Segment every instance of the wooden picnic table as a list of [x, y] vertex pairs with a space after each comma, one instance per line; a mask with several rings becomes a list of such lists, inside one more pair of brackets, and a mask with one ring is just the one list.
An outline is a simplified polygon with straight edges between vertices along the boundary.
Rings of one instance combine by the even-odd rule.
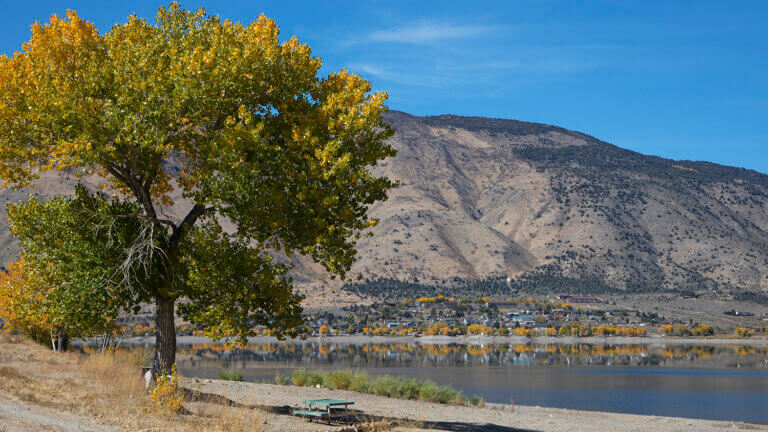
[[293, 415], [303, 415], [313, 417], [321, 418], [325, 417], [330, 425], [331, 418], [346, 414], [349, 405], [354, 404], [354, 401], [335, 399], [317, 399], [313, 400], [306, 400], [302, 401], [303, 404], [308, 405], [309, 409], [293, 409]]

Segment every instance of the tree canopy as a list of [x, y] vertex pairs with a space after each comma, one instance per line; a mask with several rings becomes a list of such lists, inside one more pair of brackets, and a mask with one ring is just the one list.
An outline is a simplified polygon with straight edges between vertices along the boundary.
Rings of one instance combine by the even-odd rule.
[[[120, 266], [126, 246], [131, 243], [140, 226], [136, 218], [124, 217], [138, 212], [137, 205], [127, 201], [109, 200], [102, 196], [89, 193], [83, 186], [78, 186], [74, 197], [60, 196], [43, 202], [33, 198], [23, 203], [9, 205], [8, 211], [11, 233], [19, 239], [22, 258], [11, 265], [3, 279], [5, 283], [1, 298], [10, 299], [21, 296], [24, 300], [7, 305], [8, 313], [17, 317], [11, 321], [33, 335], [50, 331], [75, 336], [88, 336], [116, 331], [119, 309], [129, 309], [136, 306], [135, 299], [130, 291], [117, 289], [121, 277]], [[136, 273], [133, 278], [147, 275]]]
[[[115, 245], [114, 255], [93, 257], [83, 248], [65, 248], [46, 240], [44, 248], [59, 250], [73, 274], [93, 258], [123, 277], [101, 279], [101, 295], [113, 289], [123, 308], [131, 309], [140, 302], [155, 302], [158, 308], [158, 349], [162, 368], [169, 369], [173, 358], [166, 348], [174, 344], [173, 311], [176, 299], [188, 298], [178, 309], [184, 317], [218, 332], [246, 336], [253, 323], [265, 324], [279, 334], [297, 324], [300, 297], [292, 293], [288, 267], [271, 259], [276, 253], [308, 255], [334, 275], [345, 276], [355, 258], [355, 241], [363, 231], [376, 223], [366, 215], [368, 206], [384, 198], [393, 181], [370, 174], [369, 167], [396, 152], [384, 142], [393, 132], [382, 120], [387, 94], [371, 92], [371, 83], [345, 70], [319, 77], [321, 60], [294, 37], [281, 42], [276, 23], [262, 15], [248, 25], [209, 16], [203, 9], [188, 11], [173, 3], [158, 10], [155, 24], [133, 15], [103, 34], [72, 11], [45, 24], [33, 24], [31, 39], [11, 57], [0, 56], [0, 177], [13, 187], [32, 185], [42, 170], [55, 169], [103, 177], [102, 190], [114, 196], [114, 202], [82, 192], [81, 200], [98, 200], [96, 215], [125, 220], [127, 237], [116, 241], [95, 235], [86, 241]], [[64, 200], [40, 213], [17, 217], [15, 232], [35, 239], [34, 224], [60, 211], [71, 212]], [[50, 257], [22, 242], [22, 250], [44, 264]], [[173, 206], [189, 209], [177, 219], [165, 215], [164, 209]], [[38, 208], [42, 203], [31, 202], [17, 209], [20, 214]], [[217, 220], [232, 221], [235, 231], [224, 232]], [[180, 193], [185, 203], [174, 203], [172, 197]]]

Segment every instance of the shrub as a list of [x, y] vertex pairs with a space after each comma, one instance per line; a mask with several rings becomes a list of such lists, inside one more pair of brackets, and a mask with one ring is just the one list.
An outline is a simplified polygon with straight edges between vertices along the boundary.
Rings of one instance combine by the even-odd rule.
[[406, 399], [410, 400], [418, 398], [420, 384], [417, 380], [413, 379], [403, 379], [398, 383], [397, 388], [397, 397], [401, 399]]
[[292, 376], [293, 384], [299, 386], [309, 386], [324, 385], [324, 373], [320, 371], [310, 371], [300, 368], [293, 371]]
[[437, 397], [437, 402], [443, 404], [447, 404], [451, 403], [456, 404], [463, 404], [464, 400], [463, 396], [461, 392], [455, 390], [449, 386], [442, 386], [438, 388]]
[[345, 390], [349, 389], [352, 381], [352, 375], [351, 371], [347, 370], [337, 370], [330, 373], [328, 377], [328, 382], [331, 388], [341, 390]]
[[439, 388], [434, 382], [428, 380], [422, 382], [419, 389], [418, 398], [423, 401], [432, 402], [436, 402]]
[[387, 375], [382, 375], [374, 379], [370, 386], [370, 392], [378, 396], [397, 397], [397, 381], [394, 377]]
[[295, 369], [292, 373], [292, 381], [295, 386], [305, 386], [306, 382], [306, 370], [302, 368], [298, 368], [300, 369]]
[[243, 381], [243, 375], [240, 371], [232, 369], [222, 369], [218, 374], [218, 379], [228, 381]]
[[[337, 370], [329, 373], [322, 371], [310, 371], [300, 368], [293, 371], [292, 378], [293, 384], [297, 386], [315, 386], [319, 384], [328, 388], [353, 391], [400, 399], [415, 400], [447, 404], [464, 404], [468, 402], [461, 393], [448, 386], [439, 386], [432, 381], [394, 377], [390, 375], [382, 375], [372, 378], [364, 371]], [[279, 384], [287, 384], [289, 379], [278, 375], [275, 380]]]
[[363, 371], [359, 371], [354, 373], [351, 378], [349, 390], [355, 391], [363, 393], [370, 393], [370, 377], [367, 373]]
[[291, 379], [287, 376], [276, 374], [275, 379], [275, 384], [285, 386], [290, 385], [291, 381]]
[[180, 410], [183, 399], [183, 395], [179, 391], [175, 364], [173, 364], [170, 374], [164, 374], [157, 377], [154, 385], [150, 392], [149, 398], [146, 409], [148, 411], [163, 417], [171, 417]]
[[486, 404], [485, 403], [483, 399], [477, 396], [472, 396], [469, 400], [469, 404], [473, 406], [482, 407]]

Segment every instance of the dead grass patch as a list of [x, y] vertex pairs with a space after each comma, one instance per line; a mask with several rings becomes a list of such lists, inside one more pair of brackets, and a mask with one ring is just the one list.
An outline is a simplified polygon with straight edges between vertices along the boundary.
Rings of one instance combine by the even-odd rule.
[[24, 376], [15, 369], [9, 366], [0, 366], [0, 377], [2, 377], [8, 379], [20, 379]]
[[136, 359], [127, 356], [113, 355], [95, 355], [85, 356], [69, 353], [55, 353], [29, 341], [19, 341], [8, 335], [0, 335], [0, 393], [24, 403], [86, 416], [100, 423], [130, 430], [185, 432], [219, 431], [224, 432], [250, 432], [263, 430], [267, 412], [237, 407], [213, 406], [194, 407], [189, 415], [161, 418], [143, 410], [147, 398], [142, 375], [135, 365]]
[[8, 333], [0, 332], [0, 343], [7, 344], [15, 344], [20, 343], [24, 341], [24, 338], [18, 335], [16, 335]]

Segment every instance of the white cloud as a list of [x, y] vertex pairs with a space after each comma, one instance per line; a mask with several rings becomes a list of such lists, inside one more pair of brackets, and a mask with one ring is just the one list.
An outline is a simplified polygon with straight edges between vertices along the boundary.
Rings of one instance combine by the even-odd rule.
[[357, 72], [363, 75], [368, 75], [396, 83], [411, 86], [434, 88], [440, 88], [444, 83], [446, 77], [425, 73], [405, 73], [400, 70], [383, 68], [378, 65], [366, 63], [355, 63], [350, 65], [349, 70], [352, 72]]
[[401, 27], [375, 31], [368, 36], [368, 40], [375, 42], [392, 42], [401, 43], [420, 44], [444, 40], [459, 39], [474, 37], [485, 34], [492, 30], [492, 27], [486, 26], [462, 25], [457, 25], [442, 23], [423, 22]]

